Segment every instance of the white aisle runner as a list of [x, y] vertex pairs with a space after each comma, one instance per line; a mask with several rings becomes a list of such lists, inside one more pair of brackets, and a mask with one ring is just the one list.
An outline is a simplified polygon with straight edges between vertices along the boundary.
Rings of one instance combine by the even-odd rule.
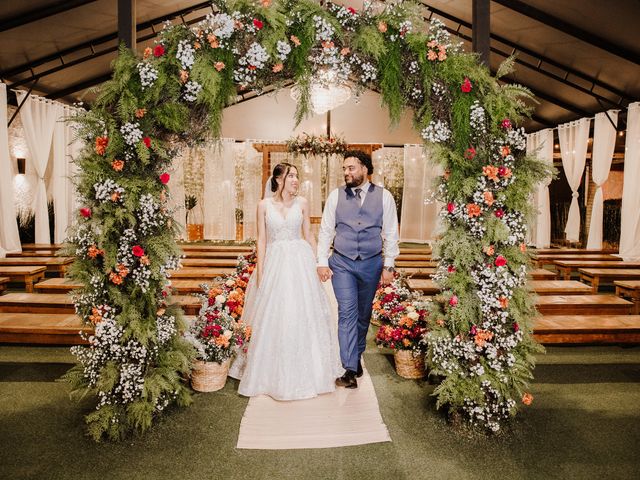
[[[291, 401], [277, 401], [267, 396], [251, 397], [241, 422], [237, 448], [248, 449], [295, 449], [339, 447], [391, 441], [387, 428], [382, 419], [371, 377], [364, 366], [364, 374], [358, 381], [358, 389], [337, 388], [335, 392], [307, 400]], [[326, 282], [325, 286], [337, 319], [337, 308], [330, 282]]]

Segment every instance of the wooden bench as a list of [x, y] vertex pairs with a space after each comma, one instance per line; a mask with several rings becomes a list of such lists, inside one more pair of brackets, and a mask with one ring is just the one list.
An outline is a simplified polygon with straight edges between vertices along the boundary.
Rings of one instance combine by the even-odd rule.
[[50, 278], [36, 284], [34, 287], [37, 293], [67, 293], [75, 289], [82, 288], [84, 285], [67, 278]]
[[22, 251], [41, 250], [52, 250], [56, 251], [62, 248], [63, 244], [56, 244], [34, 243], [27, 243], [21, 245]]
[[204, 268], [219, 267], [235, 267], [238, 263], [237, 258], [227, 259], [213, 259], [191, 258], [185, 258], [180, 261], [183, 267], [200, 267]]
[[25, 291], [29, 293], [33, 292], [33, 284], [44, 278], [46, 267], [42, 266], [4, 266], [0, 265], [0, 276], [9, 277], [11, 282], [25, 283]]
[[432, 256], [428, 254], [420, 254], [406, 253], [402, 253], [394, 260], [399, 261], [433, 261]]
[[35, 315], [31, 313], [6, 313], [0, 313], [0, 342], [15, 343], [58, 344], [70, 345], [86, 343], [79, 334], [81, 330], [87, 334], [92, 333], [92, 328], [83, 324], [79, 317], [71, 313], [52, 313]]
[[421, 267], [423, 268], [413, 267], [398, 267], [398, 271], [410, 277], [417, 278], [430, 278], [436, 272], [436, 268]]
[[8, 277], [0, 277], [0, 293], [2, 293], [7, 287], [8, 282], [9, 284], [10, 278]]
[[554, 261], [554, 266], [559, 273], [561, 278], [566, 280], [570, 279], [574, 271], [577, 271], [581, 268], [606, 268], [611, 269], [640, 268], [640, 262], [624, 262], [620, 260], [606, 261], [592, 261], [570, 260], [558, 260]]
[[57, 253], [57, 250], [34, 250], [32, 251], [28, 251], [7, 253], [6, 256], [8, 258], [35, 257], [56, 257]]
[[631, 313], [632, 303], [614, 295], [591, 295], [556, 295], [538, 296], [536, 300], [536, 306], [540, 315], [627, 315]]
[[544, 269], [538, 268], [540, 269], [533, 269], [529, 271], [528, 276], [531, 280], [554, 280], [557, 276], [556, 272]]
[[623, 298], [628, 298], [634, 304], [633, 311], [634, 315], [640, 315], [640, 280], [615, 280], [614, 284], [616, 288], [616, 295], [617, 295]]
[[534, 255], [532, 258], [533, 265], [540, 269], [546, 265], [554, 265], [556, 260], [567, 261], [620, 261], [622, 258], [607, 254], [591, 254], [569, 255], [553, 255], [548, 254], [544, 255]]
[[434, 261], [419, 261], [413, 260], [409, 261], [403, 260], [399, 260], [395, 259], [395, 268], [434, 268], [438, 266], [438, 262]]
[[223, 245], [201, 245], [181, 244], [177, 245], [185, 252], [245, 252], [249, 253], [253, 250], [254, 246], [230, 245], [227, 246]]
[[605, 282], [612, 283], [616, 280], [640, 280], [640, 268], [619, 269], [617, 268], [580, 268], [578, 271], [580, 276], [580, 280], [592, 286], [593, 292], [597, 292], [601, 283]]
[[47, 271], [63, 276], [66, 272], [66, 269], [73, 263], [74, 259], [73, 257], [14, 257], [12, 258], [4, 258], [0, 259], [0, 267], [7, 266], [45, 266]]
[[[589, 286], [577, 281], [549, 280], [530, 280], [528, 283], [529, 287], [538, 295], [557, 295], [561, 294], [572, 295], [584, 295], [591, 294], [591, 289]], [[429, 279], [415, 279], [411, 278], [406, 281], [407, 285], [410, 289], [422, 292], [425, 295], [434, 295], [438, 293], [439, 289], [434, 281]]]
[[610, 315], [606, 316], [592, 315], [554, 315], [552, 316], [543, 316], [535, 319], [533, 332], [536, 340], [542, 343], [567, 344], [592, 343], [640, 343], [640, 315]]
[[185, 251], [184, 254], [185, 258], [190, 259], [237, 259], [241, 255], [246, 256], [250, 254], [250, 252], [235, 252], [221, 251], [217, 252], [197, 251]]
[[171, 280], [176, 279], [187, 279], [200, 280], [208, 282], [217, 277], [234, 273], [237, 269], [233, 268], [202, 268], [194, 267], [192, 268], [183, 268], [178, 270], [174, 270], [169, 272]]
[[566, 255], [589, 254], [614, 254], [619, 253], [614, 249], [593, 249], [571, 248], [544, 248], [540, 249], [532, 249], [532, 252], [539, 255], [544, 255], [548, 254], [553, 255]]
[[[70, 296], [66, 294], [54, 293], [39, 294], [33, 293], [11, 293], [0, 296], [0, 312], [9, 313], [27, 313], [34, 314], [57, 313], [75, 313], [75, 308]], [[199, 312], [201, 305], [200, 301], [196, 297], [189, 295], [177, 295], [172, 297], [174, 302], [179, 304], [188, 315], [194, 315]]]

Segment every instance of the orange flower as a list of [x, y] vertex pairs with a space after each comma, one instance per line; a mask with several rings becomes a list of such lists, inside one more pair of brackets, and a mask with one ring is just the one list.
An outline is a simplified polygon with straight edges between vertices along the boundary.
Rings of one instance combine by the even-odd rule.
[[438, 43], [434, 40], [433, 40], [429, 42], [428, 41], [427, 46], [430, 48], [432, 48], [436, 46], [437, 44]]
[[100, 322], [102, 319], [101, 311], [97, 308], [96, 307], [92, 307], [92, 315], [89, 316], [89, 319], [94, 325]]
[[214, 68], [219, 72], [225, 68], [225, 64], [222, 62], [217, 62], [214, 64]]
[[277, 63], [279, 64], [275, 64], [272, 68], [272, 71], [275, 73], [277, 73], [283, 70], [284, 67], [283, 63]]
[[89, 248], [87, 253], [88, 257], [93, 259], [100, 255], [104, 255], [104, 250], [100, 249], [98, 249], [96, 245], [91, 245]]
[[116, 159], [112, 162], [112, 166], [113, 170], [118, 171], [118, 172], [123, 170], [124, 166], [124, 161]]
[[486, 191], [483, 193], [483, 197], [485, 202], [488, 206], [491, 206], [494, 202], [494, 198], [492, 192], [488, 191]]
[[490, 341], [493, 337], [493, 333], [485, 330], [478, 330], [476, 333], [474, 341], [477, 346], [483, 347], [487, 341]]
[[238, 30], [243, 30], [244, 28], [244, 24], [238, 20], [235, 20], [234, 23], [234, 28]]
[[250, 340], [252, 332], [252, 330], [251, 326], [246, 326], [245, 329], [245, 338], [248, 342]]
[[219, 346], [221, 346], [225, 348], [229, 347], [229, 339], [224, 335], [220, 335], [219, 337], [215, 338], [215, 344]]
[[118, 192], [113, 192], [111, 195], [111, 201], [116, 202], [120, 199], [120, 193]]
[[445, 323], [443, 319], [439, 319], [435, 322], [441, 327], [443, 327]]
[[445, 52], [444, 51], [440, 51], [438, 54], [438, 59], [439, 61], [443, 61], [446, 60], [447, 56]]
[[525, 243], [521, 243], [519, 247], [520, 251], [523, 253], [525, 253], [527, 249], [526, 245]]
[[144, 255], [140, 257], [140, 261], [139, 259], [141, 265], [149, 265], [150, 263], [150, 262], [149, 258], [145, 255]]
[[504, 172], [503, 170], [502, 176], [505, 178], [509, 178], [512, 176], [512, 172], [510, 168], [508, 167], [504, 167]]
[[410, 346], [411, 342], [409, 339], [405, 338], [404, 338], [402, 342], [403, 342], [403, 345], [407, 347]]
[[500, 304], [502, 309], [504, 309], [508, 308], [509, 304], [509, 299], [506, 297], [502, 296], [499, 298], [499, 302]]
[[532, 404], [533, 400], [533, 395], [529, 393], [525, 393], [522, 398], [522, 402], [523, 404], [528, 406]]
[[100, 137], [96, 137], [95, 144], [95, 152], [99, 155], [104, 155], [106, 151], [106, 148], [108, 144], [108, 137], [104, 136], [98, 136]]
[[114, 272], [111, 272], [109, 276], [110, 281], [116, 285], [120, 285], [123, 283], [123, 279], [121, 276]]
[[481, 212], [481, 210], [480, 206], [474, 203], [471, 203], [466, 206], [468, 216], [473, 218], [474, 217], [480, 216]]
[[136, 118], [143, 118], [145, 115], [147, 111], [146, 108], [140, 108], [136, 110], [135, 114]]
[[153, 51], [151, 47], [146, 47], [144, 51], [143, 56], [144, 59], [148, 58], [152, 53], [152, 51]]
[[428, 60], [430, 61], [434, 61], [438, 59], [438, 54], [432, 50], [429, 50], [427, 57]]
[[336, 45], [333, 44], [335, 43], [331, 41], [323, 41], [322, 43], [322, 47], [326, 49], [332, 48]]
[[212, 34], [207, 35], [207, 39], [211, 47], [215, 49], [219, 47], [219, 43], [216, 36]]
[[443, 178], [446, 180], [448, 180], [451, 174], [451, 171], [448, 169], [446, 169], [443, 174]]
[[180, 80], [182, 84], [186, 83], [189, 77], [189, 75], [188, 71], [184, 70], [181, 70], [180, 73]]
[[488, 165], [483, 167], [483, 175], [484, 175], [488, 178], [494, 181], [498, 181], [498, 167], [492, 165]]
[[199, 49], [201, 48], [201, 44], [197, 41], [195, 42], [194, 43], [194, 49], [198, 50]]
[[162, 316], [166, 311], [166, 309], [164, 308], [159, 308], [156, 313], [157, 316]]
[[484, 253], [488, 255], [489, 256], [493, 256], [495, 252], [494, 246], [493, 245], [489, 245], [489, 246], [483, 248]]
[[262, 7], [267, 8], [271, 5], [272, 1], [270, 0], [261, 0]]
[[343, 56], [345, 56], [349, 54], [350, 53], [350, 49], [347, 47], [345, 47], [341, 49], [340, 54]]
[[297, 36], [293, 35], [291, 35], [290, 39], [294, 44], [296, 46], [300, 46], [301, 44], [301, 42]]
[[128, 268], [123, 264], [118, 264], [116, 268], [118, 270], [118, 274], [123, 278], [127, 276], [129, 272]]
[[510, 154], [510, 150], [509, 146], [502, 146], [501, 149], [501, 153], [502, 157], [505, 157], [509, 155]]
[[378, 24], [378, 29], [381, 33], [385, 33], [386, 32], [388, 28], [386, 23], [382, 21], [381, 20]]

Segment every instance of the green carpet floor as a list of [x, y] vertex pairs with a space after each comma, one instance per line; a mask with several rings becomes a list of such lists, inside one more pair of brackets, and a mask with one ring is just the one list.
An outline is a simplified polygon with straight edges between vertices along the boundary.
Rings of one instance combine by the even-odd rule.
[[196, 395], [193, 407], [171, 413], [145, 436], [122, 442], [96, 444], [84, 435], [83, 407], [68, 400], [67, 385], [55, 381], [74, 361], [66, 348], [46, 347], [0, 346], [0, 479], [200, 479], [495, 479], [591, 479], [640, 479], [640, 347], [552, 347], [539, 360], [533, 392], [534, 404], [520, 414], [510, 428], [499, 436], [487, 437], [455, 431], [435, 409], [431, 386], [427, 382], [402, 380], [394, 374], [392, 359], [370, 345], [364, 359], [373, 378], [383, 418], [394, 442], [333, 449], [283, 451], [235, 450], [240, 421], [248, 400], [237, 395], [237, 382], [230, 380], [222, 391]]

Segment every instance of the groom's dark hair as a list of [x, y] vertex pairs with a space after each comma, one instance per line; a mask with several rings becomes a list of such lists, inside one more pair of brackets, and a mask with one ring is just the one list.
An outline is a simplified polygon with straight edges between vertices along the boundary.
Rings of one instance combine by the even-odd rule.
[[357, 158], [361, 164], [367, 168], [369, 175], [373, 175], [374, 169], [372, 162], [371, 156], [364, 152], [360, 150], [349, 150], [344, 153], [344, 159], [351, 157]]

